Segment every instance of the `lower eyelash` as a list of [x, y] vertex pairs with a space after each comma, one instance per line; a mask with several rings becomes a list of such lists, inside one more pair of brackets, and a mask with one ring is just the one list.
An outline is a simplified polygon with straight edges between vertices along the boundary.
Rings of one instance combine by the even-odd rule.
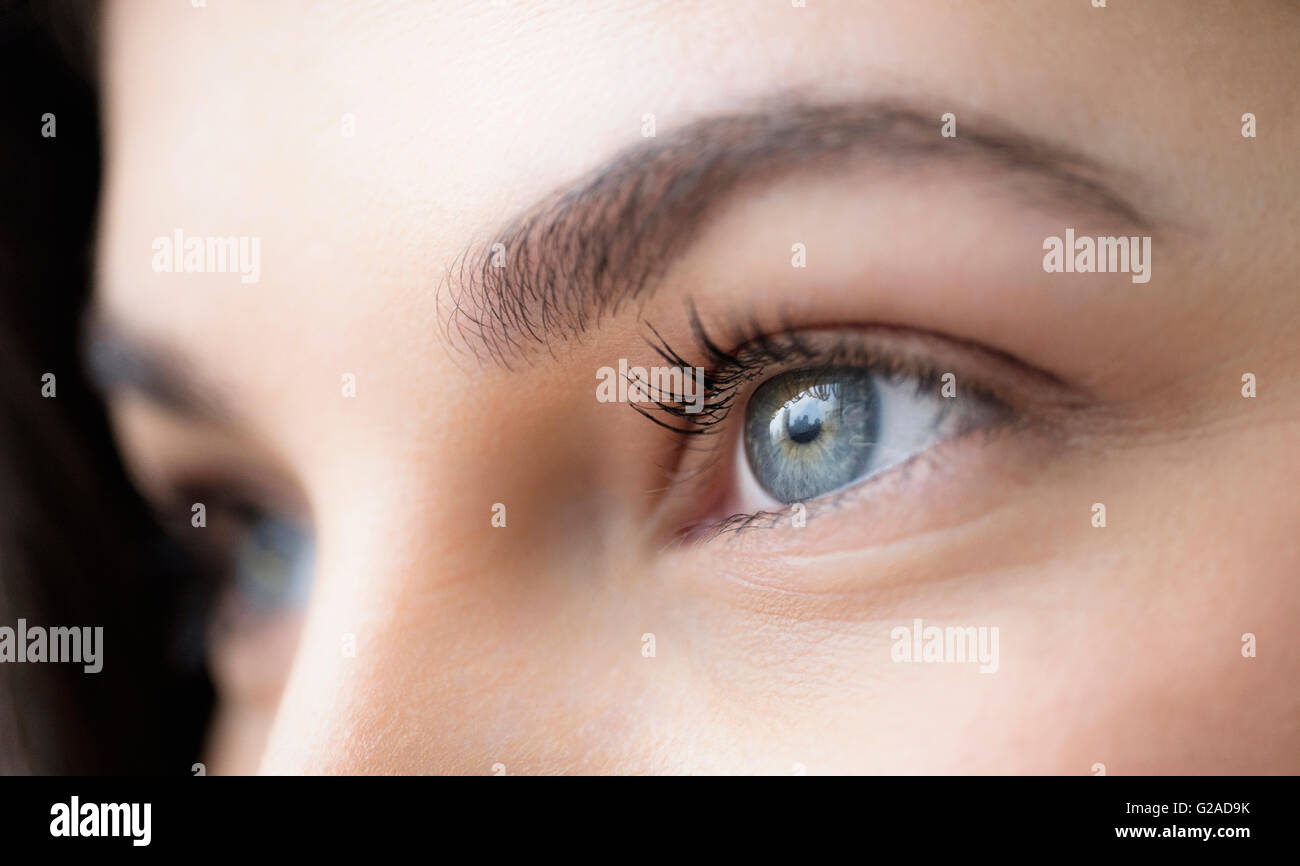
[[[880, 493], [879, 486], [883, 484], [906, 485], [913, 473], [943, 466], [949, 447], [968, 444], [972, 435], [991, 438], [1025, 429], [1026, 423], [1023, 419], [1007, 417], [988, 426], [964, 432], [875, 475], [866, 477], [848, 486], [800, 504], [807, 508], [806, 519], [813, 519], [835, 511], [856, 498]], [[738, 537], [753, 530], [772, 530], [781, 528], [791, 518], [793, 503], [779, 510], [763, 509], [752, 512], [740, 512], [715, 520], [697, 521], [683, 528], [680, 536], [683, 541], [704, 542], [728, 536]]]

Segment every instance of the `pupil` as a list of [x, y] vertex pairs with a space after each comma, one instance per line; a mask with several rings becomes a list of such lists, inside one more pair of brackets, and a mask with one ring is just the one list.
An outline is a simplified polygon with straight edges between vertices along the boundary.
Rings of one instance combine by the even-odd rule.
[[787, 434], [792, 441], [801, 444], [805, 444], [814, 440], [821, 433], [822, 421], [820, 417], [814, 417], [810, 412], [794, 417], [787, 417]]
[[755, 482], [771, 497], [781, 503], [802, 502], [843, 487], [867, 475], [879, 460], [878, 445], [881, 417], [873, 372], [864, 368], [835, 365], [788, 371], [766, 381], [755, 390], [746, 408], [744, 454]]
[[835, 405], [838, 394], [832, 386], [814, 388], [806, 391], [788, 405], [785, 415], [785, 433], [792, 442], [799, 444], [807, 444], [818, 438], [821, 433], [827, 412]]

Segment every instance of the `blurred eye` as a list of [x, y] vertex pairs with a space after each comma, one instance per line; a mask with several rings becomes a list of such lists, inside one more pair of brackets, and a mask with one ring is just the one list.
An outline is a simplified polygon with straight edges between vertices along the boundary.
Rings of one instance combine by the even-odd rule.
[[280, 610], [299, 606], [305, 602], [311, 585], [313, 546], [310, 534], [291, 522], [271, 514], [264, 513], [249, 516], [232, 551], [230, 570], [231, 587], [242, 601], [259, 614], [269, 614]]
[[849, 486], [905, 462], [960, 431], [960, 421], [952, 400], [943, 398], [936, 388], [924, 387], [917, 376], [897, 373], [884, 374], [864, 366], [836, 365], [793, 370], [772, 377], [755, 389], [747, 404], [740, 446], [740, 507], [749, 512], [795, 502], [806, 501]]

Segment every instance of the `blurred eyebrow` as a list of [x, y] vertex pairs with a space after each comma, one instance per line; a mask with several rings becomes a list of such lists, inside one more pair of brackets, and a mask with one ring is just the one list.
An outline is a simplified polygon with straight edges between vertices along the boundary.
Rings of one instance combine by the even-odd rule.
[[[994, 120], [961, 113], [957, 137], [941, 136], [943, 111], [895, 101], [812, 105], [786, 99], [768, 103], [751, 112], [702, 118], [668, 135], [629, 148], [572, 186], [553, 193], [485, 241], [471, 246], [448, 267], [438, 290], [446, 305], [442, 320], [445, 339], [460, 338], [477, 355], [507, 366], [530, 354], [529, 349], [578, 335], [628, 302], [644, 297], [673, 261], [684, 252], [713, 211], [744, 186], [803, 171], [831, 172], [858, 158], [898, 173], [915, 173], [938, 165], [963, 169], [976, 176], [999, 173], [1007, 177], [1008, 187], [1030, 206], [1078, 215], [1081, 211], [1121, 223], [1124, 228], [1150, 228], [1153, 222], [1102, 180], [1118, 174], [1077, 153], [1011, 129]], [[1113, 177], [1130, 187], [1132, 179]]]
[[85, 365], [92, 384], [105, 394], [134, 393], [161, 407], [193, 419], [229, 423], [233, 416], [218, 388], [199, 379], [180, 356], [173, 352], [139, 339], [115, 322], [93, 311], [85, 329]]

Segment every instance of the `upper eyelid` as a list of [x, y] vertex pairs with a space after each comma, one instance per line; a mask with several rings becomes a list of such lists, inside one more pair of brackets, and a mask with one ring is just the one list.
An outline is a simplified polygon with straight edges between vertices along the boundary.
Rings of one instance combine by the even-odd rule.
[[314, 526], [310, 507], [289, 486], [269, 482], [265, 476], [256, 476], [233, 464], [209, 466], [201, 470], [187, 470], [167, 479], [165, 488], [156, 497], [153, 507], [160, 522], [173, 520], [189, 525], [191, 505], [204, 502], [209, 519], [214, 514], [233, 515], [240, 523], [247, 523], [249, 516], [274, 515], [309, 530]]
[[[733, 326], [727, 340], [735, 347], [728, 355], [733, 355], [756, 343], [777, 338], [797, 338], [804, 333], [854, 332], [877, 337], [876, 342], [898, 349], [900, 343], [922, 344], [926, 355], [942, 352], [956, 366], [980, 362], [1009, 371], [1016, 371], [1037, 387], [1059, 391], [1072, 401], [1089, 402], [1096, 398], [1086, 388], [1010, 353], [967, 338], [931, 330], [916, 329], [900, 323], [881, 321], [847, 322], [800, 322], [783, 313], [773, 325], [765, 325], [756, 319], [732, 319], [742, 324], [740, 328]], [[718, 341], [710, 334], [691, 300], [688, 309], [693, 334], [702, 351], [712, 356]], [[891, 359], [889, 351], [876, 354], [876, 365], [884, 367], [901, 353], [896, 351]]]
[[[1010, 403], [976, 373], [972, 377], [966, 369], [980, 362], [977, 353], [1001, 366], [1011, 363], [1036, 379], [1038, 372], [1009, 356], [1000, 357], [986, 349], [950, 339], [891, 326], [870, 325], [800, 328], [787, 323], [777, 330], [766, 333], [758, 323], [747, 324], [749, 337], [742, 332], [729, 339], [734, 348], [724, 348], [706, 331], [692, 307], [692, 327], [701, 352], [713, 363], [705, 372], [706, 394], [704, 413], [688, 413], [682, 405], [654, 401], [660, 410], [688, 427], [674, 427], [637, 408], [642, 415], [681, 434], [715, 433], [756, 380], [798, 364], [857, 363], [885, 376], [912, 375], [918, 379], [918, 388], [937, 387], [944, 372], [961, 372], [959, 379], [963, 393], [979, 398], [985, 405], [1005, 410]], [[927, 341], [932, 350], [940, 341], [952, 344], [950, 371], [932, 363], [929, 355], [914, 345], [906, 352], [898, 344], [903, 341]], [[668, 345], [657, 329], [648, 326], [654, 338], [648, 341], [660, 356], [674, 365], [692, 366], [683, 356]], [[826, 346], [827, 335], [836, 335], [837, 342]], [[1052, 381], [1052, 388], [1064, 387]], [[969, 356], [957, 361], [955, 355]]]

